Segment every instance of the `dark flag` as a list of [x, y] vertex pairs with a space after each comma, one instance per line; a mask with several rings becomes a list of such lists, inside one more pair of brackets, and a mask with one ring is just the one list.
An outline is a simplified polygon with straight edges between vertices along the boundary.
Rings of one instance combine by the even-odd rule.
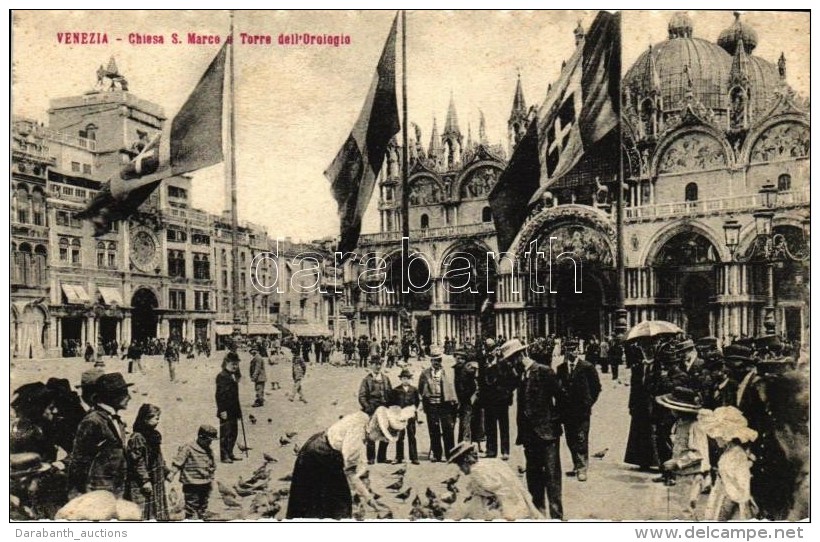
[[534, 203], [551, 184], [565, 176], [594, 145], [619, 125], [619, 88], [621, 64], [620, 27], [620, 14], [599, 12], [586, 36], [583, 47], [577, 49], [562, 72], [559, 80], [553, 88], [539, 114], [539, 155], [541, 159], [541, 188], [529, 202]]
[[495, 225], [499, 252], [507, 251], [525, 221], [528, 211], [528, 203], [531, 197], [539, 189], [540, 167], [538, 149], [537, 120], [533, 118], [525, 135], [519, 142], [507, 167], [504, 171], [488, 197]]
[[162, 179], [192, 171], [218, 163], [223, 160], [222, 147], [222, 119], [224, 76], [226, 49], [226, 43], [220, 50], [183, 106], [172, 121], [169, 158], [168, 142], [161, 148], [161, 134], [157, 133], [119, 173], [110, 179], [84, 210], [76, 215], [80, 218], [90, 219], [94, 225], [95, 237], [107, 233], [112, 222], [129, 218], [150, 195]]
[[87, 208], [77, 214], [78, 218], [91, 220], [94, 226], [95, 237], [107, 233], [112, 222], [128, 218], [148, 197], [167, 174], [167, 170], [160, 172], [160, 148], [161, 134], [157, 133], [129, 163], [122, 167], [118, 175], [109, 180], [90, 202]]
[[170, 161], [173, 175], [178, 175], [223, 162], [222, 134], [223, 98], [227, 44], [226, 42], [213, 60], [195, 88], [173, 120], [171, 128], [171, 146]]
[[388, 143], [400, 128], [395, 85], [396, 79], [396, 50], [397, 15], [388, 36], [372, 83], [360, 115], [348, 138], [324, 174], [332, 184], [332, 191], [338, 207], [341, 237], [337, 250], [343, 253], [351, 251], [356, 247], [361, 229], [362, 218], [371, 198], [376, 179], [383, 163]]

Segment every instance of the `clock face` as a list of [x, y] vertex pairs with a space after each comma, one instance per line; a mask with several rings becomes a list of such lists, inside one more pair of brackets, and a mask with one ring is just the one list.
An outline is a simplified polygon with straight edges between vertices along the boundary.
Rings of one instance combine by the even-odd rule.
[[132, 235], [131, 242], [131, 259], [133, 264], [139, 269], [145, 272], [153, 271], [158, 262], [158, 244], [154, 236], [148, 230], [138, 230]]

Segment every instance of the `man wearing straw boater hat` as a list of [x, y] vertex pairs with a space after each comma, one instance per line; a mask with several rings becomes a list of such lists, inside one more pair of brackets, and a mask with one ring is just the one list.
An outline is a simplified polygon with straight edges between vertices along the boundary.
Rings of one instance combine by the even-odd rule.
[[550, 518], [563, 519], [560, 457], [559, 446], [562, 432], [557, 403], [559, 384], [554, 371], [549, 367], [538, 364], [526, 355], [526, 346], [519, 339], [512, 339], [502, 345], [500, 355], [503, 363], [510, 364], [520, 376], [520, 381], [517, 394], [517, 420], [518, 432], [516, 444], [523, 445], [526, 459], [526, 476], [528, 488], [536, 507], [546, 515], [546, 504], [548, 499]]

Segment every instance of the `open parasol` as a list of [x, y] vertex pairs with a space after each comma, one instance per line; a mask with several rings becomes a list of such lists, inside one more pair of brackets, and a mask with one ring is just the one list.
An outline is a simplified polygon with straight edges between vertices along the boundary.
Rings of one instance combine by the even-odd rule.
[[645, 338], [653, 338], [668, 335], [676, 335], [683, 332], [678, 326], [670, 322], [661, 320], [647, 320], [637, 324], [630, 329], [626, 337], [627, 341]]

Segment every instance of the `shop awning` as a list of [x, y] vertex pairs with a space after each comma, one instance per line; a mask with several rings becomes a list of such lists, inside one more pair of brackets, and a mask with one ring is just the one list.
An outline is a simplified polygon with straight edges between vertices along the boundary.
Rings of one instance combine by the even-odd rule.
[[115, 288], [107, 287], [97, 287], [106, 305], [112, 305], [123, 306], [124, 304], [119, 290]]
[[90, 303], [90, 298], [85, 290], [82, 286], [77, 285], [63, 284], [62, 289], [66, 296], [68, 304], [81, 304]]
[[288, 331], [298, 336], [316, 337], [317, 336], [327, 336], [332, 335], [328, 328], [319, 324], [303, 323], [297, 324], [289, 324], [285, 326]]
[[230, 324], [214, 324], [213, 326], [214, 332], [218, 335], [233, 335], [233, 326]]
[[249, 323], [247, 326], [247, 335], [280, 335], [281, 333], [273, 324], [267, 323]]

